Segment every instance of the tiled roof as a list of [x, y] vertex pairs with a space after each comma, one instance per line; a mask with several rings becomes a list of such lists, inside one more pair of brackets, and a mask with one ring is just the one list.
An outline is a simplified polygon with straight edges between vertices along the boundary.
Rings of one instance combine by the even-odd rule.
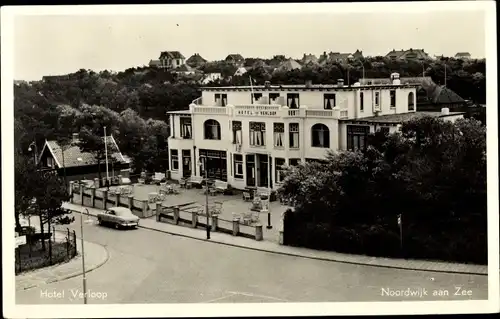
[[244, 60], [243, 56], [239, 54], [230, 54], [226, 57], [226, 61], [227, 60], [231, 59], [236, 61], [240, 61]]
[[186, 63], [190, 64], [193, 63], [195, 64], [200, 63], [204, 63], [208, 61], [206, 60], [197, 53], [196, 53], [191, 56], [191, 57], [186, 60]]
[[454, 56], [457, 57], [469, 57], [471, 56], [470, 53], [466, 52], [459, 52]]
[[443, 86], [439, 86], [436, 90], [436, 92], [432, 98], [433, 103], [438, 104], [464, 103], [466, 101], [462, 98], [456, 93], [450, 89], [447, 88]]
[[276, 70], [279, 71], [290, 71], [294, 69], [301, 69], [302, 67], [298, 62], [290, 58], [291, 59], [289, 59], [281, 64]]
[[164, 51], [162, 52], [161, 53], [159, 60], [166, 59], [185, 59], [185, 57], [178, 51]]
[[[89, 165], [93, 165], [97, 164], [97, 160], [93, 154], [88, 152], [82, 152], [79, 146], [75, 145], [71, 145], [69, 148], [64, 151], [64, 165], [67, 167], [73, 167]], [[116, 143], [116, 142], [112, 136], [108, 136], [107, 138], [108, 156], [113, 158], [117, 161], [130, 163], [130, 159], [125, 158], [121, 153]], [[57, 141], [46, 141], [46, 145], [54, 157], [59, 166], [61, 168], [63, 164], [62, 155], [62, 150]]]
[[252, 68], [264, 67], [265, 68], [269, 66], [262, 60], [259, 59], [252, 64]]
[[398, 58], [404, 54], [405, 52], [405, 50], [399, 50], [397, 51], [393, 49], [393, 50], [389, 52], [386, 56], [387, 57], [393, 57]]
[[304, 54], [304, 55], [301, 61], [302, 61], [303, 64], [307, 64], [311, 62], [315, 63], [316, 65], [318, 62], [318, 58], [313, 54]]
[[161, 66], [161, 64], [160, 60], [150, 60], [149, 65], [150, 66]]
[[184, 64], [180, 66], [175, 69], [175, 72], [194, 72], [194, 69], [189, 66], [190, 65]]
[[433, 117], [438, 118], [457, 115], [464, 114], [463, 112], [451, 112], [447, 115], [444, 115], [440, 112], [408, 112], [410, 113], [393, 114], [377, 116], [368, 117], [356, 119], [351, 119], [339, 120], [342, 121], [351, 122], [353, 121], [363, 123], [363, 122], [368, 123], [373, 123], [398, 124], [406, 122], [415, 119], [426, 117]]

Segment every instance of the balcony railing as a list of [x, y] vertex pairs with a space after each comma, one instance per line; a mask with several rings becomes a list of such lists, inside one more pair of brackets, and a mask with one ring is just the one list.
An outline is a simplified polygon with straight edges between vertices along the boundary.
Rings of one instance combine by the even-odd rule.
[[204, 106], [198, 106], [194, 108], [194, 113], [199, 114], [219, 114], [224, 115], [222, 114], [227, 114], [228, 112], [227, 108], [223, 107], [219, 107], [215, 106], [216, 107]]
[[334, 112], [331, 110], [306, 110], [306, 116], [315, 117], [333, 117]]

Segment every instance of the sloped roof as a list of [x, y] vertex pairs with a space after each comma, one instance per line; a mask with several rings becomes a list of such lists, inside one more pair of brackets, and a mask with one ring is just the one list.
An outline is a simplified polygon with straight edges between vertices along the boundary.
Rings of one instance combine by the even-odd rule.
[[432, 102], [436, 104], [444, 104], [459, 103], [463, 103], [466, 101], [456, 93], [450, 89], [446, 87], [442, 86], [438, 86], [432, 98]]
[[193, 63], [204, 63], [208, 61], [206, 60], [197, 53], [196, 53], [191, 56], [191, 57], [186, 60], [186, 63], [190, 64]]
[[247, 69], [245, 67], [241, 67], [237, 69], [234, 74], [235, 75], [247, 73]]
[[164, 51], [162, 52], [161, 53], [159, 60], [166, 59], [185, 59], [185, 57], [178, 51]]
[[[64, 151], [64, 163], [65, 167], [76, 167], [80, 166], [93, 165], [97, 164], [97, 161], [93, 153], [87, 152], [81, 152], [79, 145], [74, 144]], [[119, 149], [113, 136], [108, 136], [107, 139], [108, 156], [111, 157], [117, 161], [120, 162], [130, 163], [130, 158], [123, 156]], [[44, 149], [47, 147], [54, 158], [58, 166], [62, 168], [63, 163], [62, 156], [62, 150], [57, 141], [46, 141]], [[80, 157], [81, 161], [79, 159]]]
[[159, 61], [161, 60], [150, 60], [149, 65], [150, 66], [160, 66], [163, 64]]
[[398, 58], [402, 56], [405, 52], [405, 50], [397, 50], [397, 52], [394, 48], [393, 50], [386, 54], [386, 57], [393, 57]]
[[283, 62], [276, 70], [279, 71], [290, 71], [294, 69], [301, 69], [302, 67], [298, 62], [290, 58], [289, 60]]
[[303, 58], [302, 59], [302, 63], [304, 64], [308, 64], [309, 62], [313, 62], [317, 63], [318, 62], [318, 58], [313, 54], [304, 54]]
[[180, 66], [175, 69], [175, 72], [194, 72], [195, 70], [193, 68], [186, 64], [184, 64]]
[[469, 57], [472, 55], [468, 52], [459, 52], [454, 56], [457, 57]]
[[226, 58], [225, 60], [229, 60], [230, 59], [238, 61], [243, 61], [244, 59], [242, 55], [240, 54], [229, 54]]

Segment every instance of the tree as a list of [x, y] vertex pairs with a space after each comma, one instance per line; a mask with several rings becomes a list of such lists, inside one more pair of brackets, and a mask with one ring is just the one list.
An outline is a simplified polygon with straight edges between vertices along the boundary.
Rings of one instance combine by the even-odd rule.
[[16, 151], [14, 158], [15, 162], [15, 210], [14, 208], [16, 229], [18, 232], [21, 228], [20, 221], [20, 214], [27, 214], [32, 205], [32, 201], [34, 197], [33, 181], [35, 177], [36, 168], [33, 161], [28, 157]]

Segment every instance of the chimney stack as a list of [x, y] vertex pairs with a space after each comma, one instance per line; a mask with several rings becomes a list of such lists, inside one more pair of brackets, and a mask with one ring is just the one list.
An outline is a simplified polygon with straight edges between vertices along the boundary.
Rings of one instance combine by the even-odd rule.
[[344, 79], [338, 79], [337, 81], [337, 85], [340, 86], [344, 86]]
[[75, 143], [78, 141], [79, 134], [77, 133], [73, 133], [72, 136], [72, 142]]
[[442, 108], [441, 110], [441, 114], [444, 115], [449, 115], [449, 108]]
[[312, 85], [312, 80], [306, 80], [305, 82], [305, 86], [306, 88], [310, 88]]
[[271, 84], [270, 81], [265, 81], [265, 85], [264, 83], [265, 88], [270, 88]]

